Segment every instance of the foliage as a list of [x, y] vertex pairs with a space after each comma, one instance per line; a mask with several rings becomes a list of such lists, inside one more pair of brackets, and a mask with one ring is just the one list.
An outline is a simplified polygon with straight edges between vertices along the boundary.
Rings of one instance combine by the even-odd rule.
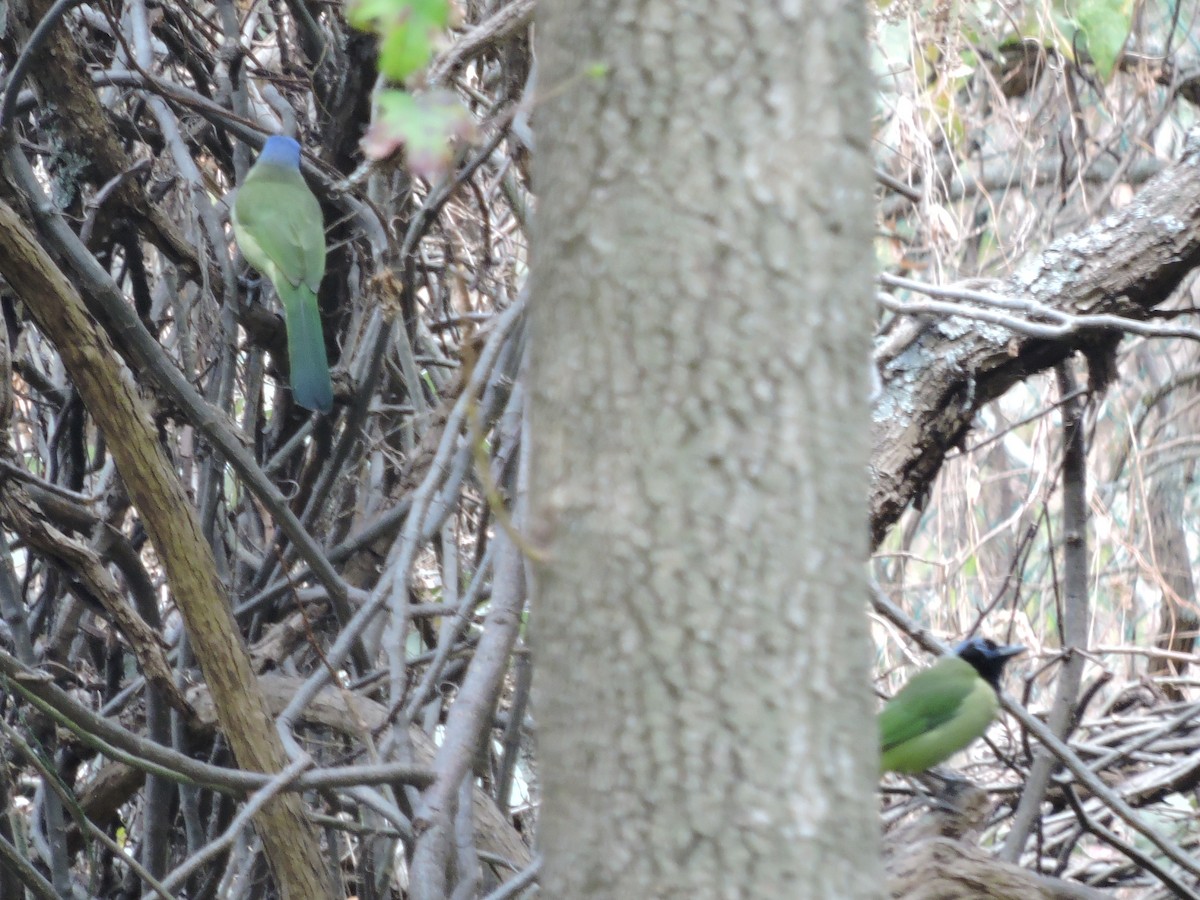
[[[400, 89], [386, 89], [379, 92], [376, 100], [378, 108], [362, 147], [369, 159], [384, 160], [402, 147], [406, 148], [407, 164], [414, 175], [436, 181], [448, 170], [451, 161], [450, 142], [453, 138], [470, 139], [474, 133], [470, 115], [452, 92], [441, 90], [425, 92], [417, 96]], [[354, 0], [347, 9], [347, 18], [352, 27], [375, 32], [379, 37], [378, 69], [389, 80], [400, 83], [425, 70], [433, 56], [436, 40], [451, 22], [449, 0]]]
[[371, 159], [384, 159], [403, 146], [408, 167], [414, 175], [435, 181], [444, 174], [449, 164], [448, 141], [453, 138], [468, 140], [476, 133], [470, 115], [454, 95], [447, 91], [435, 90], [417, 96], [401, 91], [390, 90], [379, 93], [377, 114], [362, 144], [364, 152]]
[[374, 31], [380, 38], [378, 69], [391, 80], [401, 82], [425, 68], [433, 57], [435, 39], [449, 25], [450, 7], [447, 0], [352, 0], [346, 10], [347, 22], [356, 29]]

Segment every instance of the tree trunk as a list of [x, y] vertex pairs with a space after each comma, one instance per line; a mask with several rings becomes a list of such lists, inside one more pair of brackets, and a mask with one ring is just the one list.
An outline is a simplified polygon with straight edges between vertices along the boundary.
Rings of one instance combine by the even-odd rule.
[[545, 855], [544, 890], [552, 897], [864, 897], [881, 893], [876, 813], [871, 797], [878, 766], [864, 614], [868, 420], [867, 383], [872, 271], [867, 69], [861, 7], [834, 2], [689, 5], [573, 2], [540, 7], [536, 185], [540, 203], [534, 241], [533, 333], [535, 537], [547, 550], [535, 610], [535, 696], [545, 794], [539, 831]]

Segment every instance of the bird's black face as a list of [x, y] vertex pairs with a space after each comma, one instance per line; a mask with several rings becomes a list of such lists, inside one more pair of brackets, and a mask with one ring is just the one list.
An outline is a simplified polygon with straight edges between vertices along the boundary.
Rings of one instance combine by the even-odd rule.
[[975, 637], [962, 642], [955, 650], [955, 654], [972, 665], [983, 679], [989, 683], [995, 690], [999, 691], [999, 678], [1008, 659], [1023, 652], [1026, 648], [1021, 645], [999, 645], [987, 638]]

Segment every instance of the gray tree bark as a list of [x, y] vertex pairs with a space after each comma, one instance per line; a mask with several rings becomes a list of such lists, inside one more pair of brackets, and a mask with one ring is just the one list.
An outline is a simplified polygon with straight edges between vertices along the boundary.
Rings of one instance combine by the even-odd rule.
[[877, 756], [864, 615], [868, 436], [867, 379], [872, 287], [868, 85], [862, 8], [829, 0], [776, 4], [561, 1], [538, 9], [539, 67], [532, 327], [535, 541], [546, 550], [534, 616], [536, 704], [544, 795], [540, 825], [546, 894], [553, 897], [864, 897], [882, 893], [874, 802]]

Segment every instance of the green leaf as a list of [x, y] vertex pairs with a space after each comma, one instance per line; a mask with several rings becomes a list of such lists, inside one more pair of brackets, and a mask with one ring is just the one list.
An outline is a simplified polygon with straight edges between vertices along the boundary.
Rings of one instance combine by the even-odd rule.
[[433, 27], [442, 28], [449, 27], [451, 7], [448, 0], [410, 0], [407, 4], [411, 10], [414, 19], [418, 19]]
[[1104, 81], [1109, 80], [1129, 34], [1129, 28], [1133, 18], [1133, 0], [1084, 0], [1079, 6], [1075, 19], [1087, 40], [1087, 52], [1091, 54], [1098, 74]]
[[365, 31], [376, 30], [379, 23], [384, 22], [395, 21], [401, 18], [410, 5], [409, 0], [351, 0], [346, 7], [346, 18], [349, 24], [356, 29]]
[[448, 0], [352, 0], [346, 11], [347, 21], [356, 29], [376, 32], [381, 40], [379, 67], [383, 73], [394, 80], [403, 80], [426, 64], [431, 56], [434, 36], [450, 25], [451, 7]]
[[380, 160], [389, 157], [400, 148], [404, 148], [407, 168], [415, 175], [434, 181], [439, 180], [449, 168], [453, 159], [452, 139], [469, 140], [474, 139], [474, 125], [469, 113], [453, 93], [446, 91], [431, 91], [417, 96], [398, 90], [386, 90], [379, 95], [376, 119], [362, 141], [363, 152], [371, 159]]
[[1132, 13], [1132, 0], [1082, 0], [1078, 6], [1075, 20], [1085, 40], [1087, 49], [1102, 80], [1107, 81], [1113, 70], [1130, 30]]
[[382, 34], [405, 20], [418, 21], [427, 25], [443, 28], [449, 26], [451, 7], [448, 0], [350, 0], [346, 8], [346, 20], [358, 30], [375, 31]]
[[413, 22], [389, 30], [382, 38], [379, 51], [379, 70], [389, 79], [402, 82], [412, 74], [422, 69], [430, 60], [433, 50], [430, 29], [419, 23]]

